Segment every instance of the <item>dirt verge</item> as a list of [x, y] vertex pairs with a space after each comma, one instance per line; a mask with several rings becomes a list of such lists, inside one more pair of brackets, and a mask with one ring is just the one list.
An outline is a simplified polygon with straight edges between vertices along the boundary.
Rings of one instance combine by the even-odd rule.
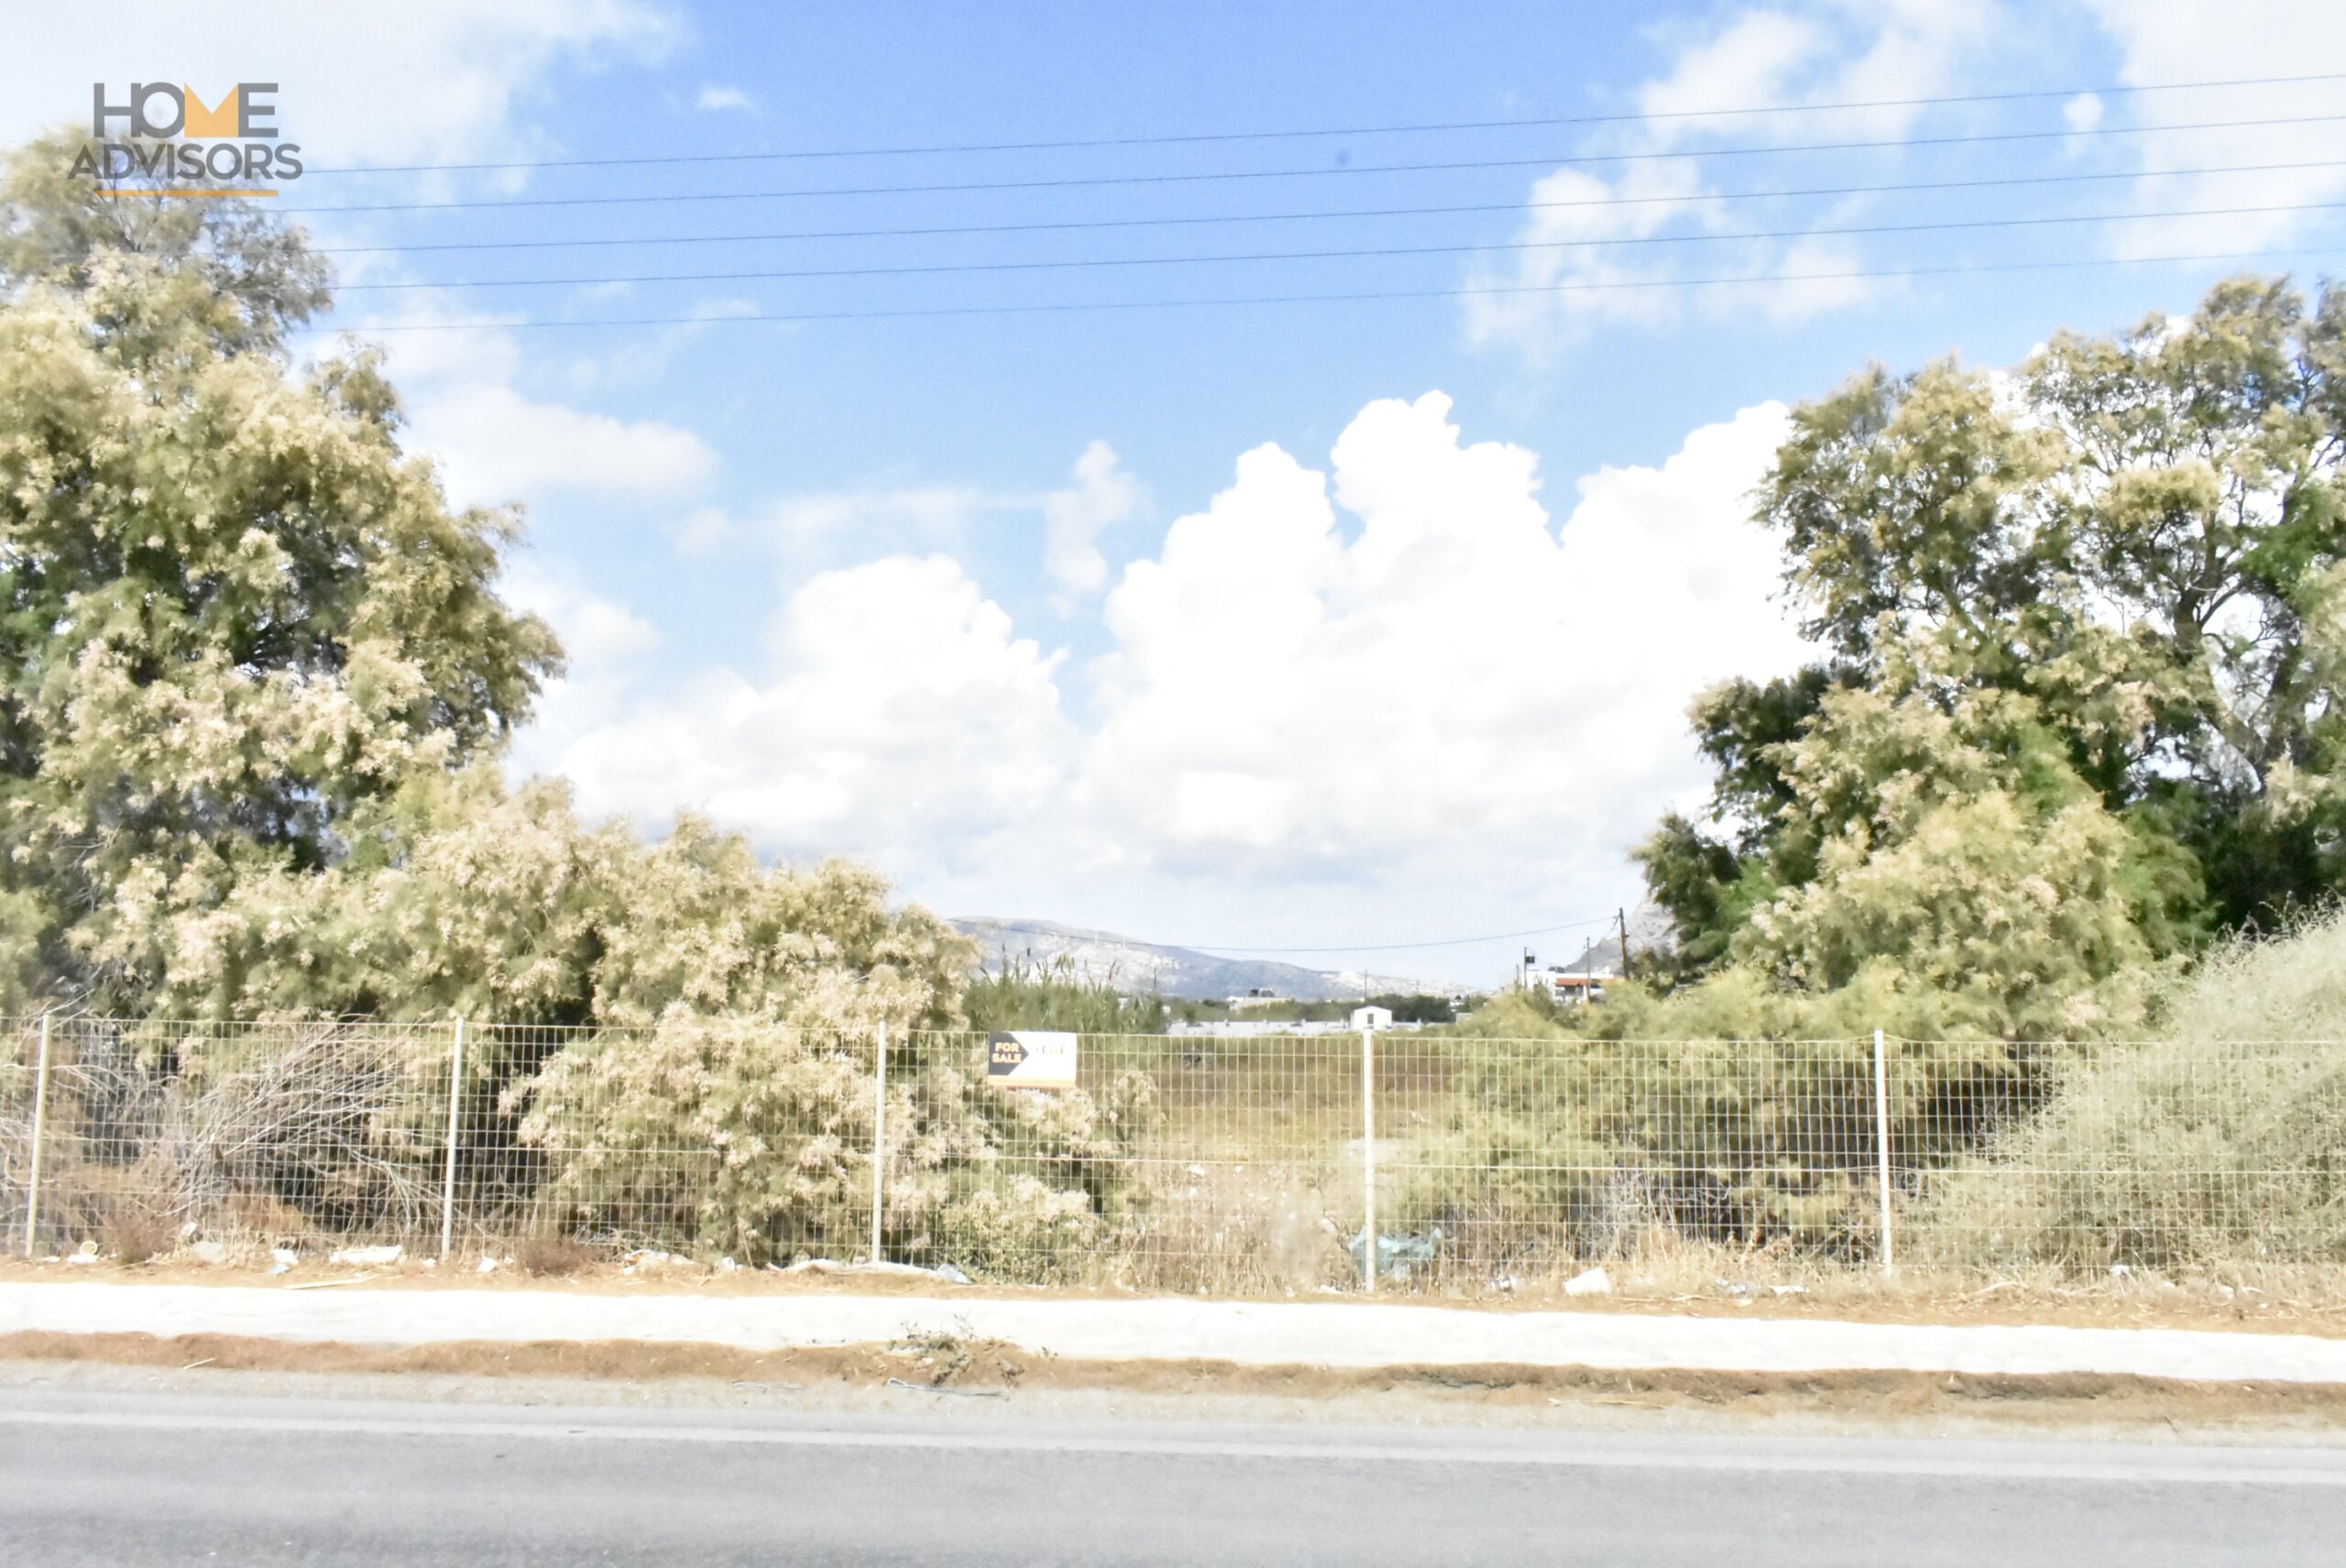
[[711, 1382], [762, 1391], [900, 1390], [941, 1400], [996, 1399], [1047, 1391], [1088, 1390], [1146, 1396], [1267, 1397], [1324, 1407], [1356, 1405], [1363, 1397], [1404, 1396], [1475, 1412], [1594, 1414], [1615, 1409], [1738, 1416], [1887, 1420], [1902, 1424], [1989, 1421], [2029, 1425], [2346, 1431], [2346, 1385], [2215, 1385], [2096, 1375], [1988, 1376], [1920, 1373], [1748, 1374], [1672, 1370], [1624, 1372], [1518, 1366], [1257, 1367], [1214, 1362], [1081, 1361], [1039, 1354], [998, 1342], [935, 1335], [893, 1344], [756, 1353], [710, 1345], [631, 1342], [501, 1343], [460, 1342], [414, 1347], [290, 1343], [221, 1335], [77, 1334], [28, 1332], [0, 1335], [0, 1364], [89, 1363], [159, 1371], [456, 1376], [472, 1379], [555, 1378], [609, 1384]]

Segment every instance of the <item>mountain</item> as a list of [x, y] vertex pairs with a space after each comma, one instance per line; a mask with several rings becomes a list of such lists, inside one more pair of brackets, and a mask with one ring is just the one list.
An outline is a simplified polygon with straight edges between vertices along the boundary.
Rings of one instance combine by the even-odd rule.
[[1007, 963], [1062, 964], [1081, 978], [1108, 983], [1127, 993], [1156, 993], [1178, 999], [1219, 1000], [1261, 988], [1297, 1001], [1342, 1001], [1372, 992], [1455, 994], [1461, 988], [1451, 982], [1345, 970], [1319, 970], [1282, 962], [1224, 958], [1188, 948], [1147, 943], [1119, 935], [1031, 919], [966, 916], [949, 923], [978, 942], [989, 968]]

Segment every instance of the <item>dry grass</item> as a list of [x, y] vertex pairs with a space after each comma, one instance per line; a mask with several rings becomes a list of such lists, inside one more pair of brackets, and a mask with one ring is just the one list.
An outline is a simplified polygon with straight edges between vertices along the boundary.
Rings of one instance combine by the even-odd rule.
[[2006, 1132], [1987, 1153], [1933, 1177], [1913, 1216], [1917, 1253], [1951, 1266], [1994, 1266], [2018, 1260], [2093, 1276], [2113, 1266], [2200, 1273], [2346, 1260], [2346, 1169], [2339, 1163], [2340, 1129], [2346, 1126], [2346, 1050], [2323, 1047], [2346, 1038], [2346, 912], [2334, 911], [2274, 940], [2239, 945], [2215, 957], [2171, 999], [2169, 1029], [2161, 1040], [2104, 1047], [2080, 1058], [2041, 1113]]
[[571, 1237], [532, 1237], [515, 1243], [510, 1253], [514, 1265], [524, 1274], [532, 1277], [566, 1277], [577, 1275], [610, 1260], [608, 1252]]

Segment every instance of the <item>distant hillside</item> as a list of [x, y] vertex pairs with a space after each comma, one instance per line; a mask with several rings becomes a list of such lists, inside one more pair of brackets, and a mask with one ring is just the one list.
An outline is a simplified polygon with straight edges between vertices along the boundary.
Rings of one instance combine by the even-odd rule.
[[1281, 962], [1222, 958], [1191, 949], [1147, 943], [1114, 934], [1036, 920], [968, 916], [950, 922], [980, 943], [984, 963], [995, 968], [1006, 961], [1052, 963], [1062, 960], [1082, 978], [1107, 982], [1128, 993], [1155, 993], [1177, 999], [1220, 1000], [1262, 987], [1298, 1001], [1335, 1001], [1384, 992], [1449, 994], [1460, 989], [1447, 981], [1342, 970], [1323, 971]]

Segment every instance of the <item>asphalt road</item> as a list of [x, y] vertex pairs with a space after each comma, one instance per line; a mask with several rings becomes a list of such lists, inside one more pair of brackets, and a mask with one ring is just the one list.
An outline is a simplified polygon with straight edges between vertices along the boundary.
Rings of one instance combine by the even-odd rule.
[[2346, 1540], [2346, 1450], [1474, 1431], [1293, 1424], [1069, 1423], [968, 1405], [942, 1417], [475, 1406], [16, 1389], [0, 1393], [0, 1558], [27, 1565], [277, 1564], [1185, 1563], [1571, 1563], [1755, 1568], [1767, 1564], [2257, 1564], [2336, 1563]]

